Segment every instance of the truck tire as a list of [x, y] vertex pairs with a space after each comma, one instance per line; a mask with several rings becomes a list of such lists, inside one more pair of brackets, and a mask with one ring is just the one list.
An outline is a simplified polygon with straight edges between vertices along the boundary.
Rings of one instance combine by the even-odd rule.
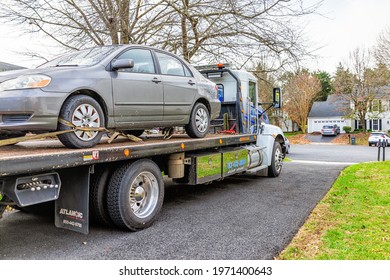
[[146, 159], [141, 159], [120, 167], [113, 173], [108, 187], [107, 198], [108, 211], [112, 221], [119, 228], [132, 231], [138, 231], [150, 226], [156, 219], [161, 209], [164, 197], [164, 185], [160, 169], [153, 161]]
[[192, 138], [202, 138], [208, 133], [210, 125], [210, 114], [207, 108], [204, 104], [200, 103], [196, 103], [191, 113], [189, 125], [188, 123], [185, 127], [185, 129], [188, 135]]
[[[105, 124], [105, 117], [102, 109], [98, 102], [90, 96], [82, 95], [75, 95], [66, 100], [63, 105], [60, 112], [59, 117], [67, 121], [72, 123], [76, 126], [87, 127], [103, 127]], [[91, 131], [87, 132], [81, 131], [76, 131], [58, 135], [59, 140], [66, 146], [70, 148], [91, 148], [100, 142], [103, 132]], [[58, 130], [68, 130], [72, 128], [59, 122]]]
[[268, 168], [268, 176], [271, 177], [278, 177], [281, 171], [282, 167], [283, 156], [282, 149], [280, 143], [275, 141], [274, 143], [272, 155], [271, 160], [271, 164]]
[[109, 181], [113, 172], [113, 166], [99, 165], [101, 166], [95, 166], [94, 174], [92, 174], [90, 179], [89, 204], [90, 217], [92, 221], [98, 224], [103, 225], [110, 226], [113, 224], [108, 212], [107, 201], [107, 193]]

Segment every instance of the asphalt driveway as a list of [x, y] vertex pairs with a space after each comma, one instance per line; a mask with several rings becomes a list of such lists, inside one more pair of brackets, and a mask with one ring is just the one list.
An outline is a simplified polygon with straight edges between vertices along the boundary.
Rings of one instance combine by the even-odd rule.
[[319, 135], [315, 134], [308, 134], [307, 133], [306, 138], [312, 142], [317, 143], [331, 143], [337, 136], [322, 136], [320, 133]]

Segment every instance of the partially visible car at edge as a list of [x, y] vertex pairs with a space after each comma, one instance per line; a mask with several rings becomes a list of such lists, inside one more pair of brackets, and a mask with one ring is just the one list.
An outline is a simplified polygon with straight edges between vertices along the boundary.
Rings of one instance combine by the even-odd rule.
[[287, 137], [284, 136], [285, 145], [286, 149], [286, 154], [289, 154], [290, 152], [290, 150], [291, 146], [289, 141]]
[[387, 145], [390, 146], [390, 137], [387, 133], [383, 132], [372, 132], [369, 137], [368, 140], [368, 142], [369, 146], [374, 145], [378, 145], [379, 141], [387, 141]]
[[340, 134], [340, 127], [335, 124], [336, 125], [324, 125], [321, 130], [321, 133], [323, 136], [327, 135], [331, 135], [338, 136], [336, 135]]
[[[69, 125], [59, 123], [59, 119], [63, 119], [79, 127], [104, 127], [138, 135], [142, 134], [144, 130], [159, 127], [185, 126], [187, 134], [194, 138], [202, 138], [209, 132], [210, 120], [219, 116], [220, 106], [216, 85], [204, 77], [192, 66], [176, 55], [155, 48], [137, 45], [113, 45], [111, 46], [101, 46], [72, 53], [53, 60], [35, 69], [30, 69], [4, 72], [0, 74], [0, 139], [23, 135], [28, 132], [47, 132], [71, 129]], [[91, 148], [100, 141], [103, 132], [81, 130], [57, 136], [64, 145], [73, 148]]]

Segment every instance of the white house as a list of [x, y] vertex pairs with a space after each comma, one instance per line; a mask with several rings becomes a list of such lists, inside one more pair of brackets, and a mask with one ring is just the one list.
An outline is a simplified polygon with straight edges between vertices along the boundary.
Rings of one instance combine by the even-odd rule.
[[[308, 133], [320, 132], [323, 125], [332, 124], [337, 124], [341, 129], [345, 126], [350, 126], [353, 130], [362, 128], [362, 124], [358, 120], [345, 117], [348, 107], [351, 108], [352, 106], [338, 95], [329, 95], [327, 101], [321, 102], [314, 102], [314, 103], [308, 116]], [[390, 87], [382, 87], [377, 98], [371, 103], [369, 112], [366, 117], [366, 128], [373, 131], [390, 131]]]
[[352, 122], [350, 119], [346, 119], [345, 116], [347, 109], [349, 105], [345, 101], [338, 98], [338, 96], [333, 95], [329, 95], [327, 101], [322, 101], [314, 102], [310, 112], [308, 116], [308, 133], [321, 132], [323, 125], [332, 125], [336, 124], [342, 129], [343, 126], [352, 126]]

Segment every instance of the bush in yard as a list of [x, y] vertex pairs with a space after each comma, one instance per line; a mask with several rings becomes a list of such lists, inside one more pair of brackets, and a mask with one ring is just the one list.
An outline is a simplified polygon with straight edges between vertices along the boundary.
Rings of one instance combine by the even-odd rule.
[[343, 128], [342, 128], [345, 132], [346, 133], [350, 133], [352, 129], [350, 126], [343, 126]]

